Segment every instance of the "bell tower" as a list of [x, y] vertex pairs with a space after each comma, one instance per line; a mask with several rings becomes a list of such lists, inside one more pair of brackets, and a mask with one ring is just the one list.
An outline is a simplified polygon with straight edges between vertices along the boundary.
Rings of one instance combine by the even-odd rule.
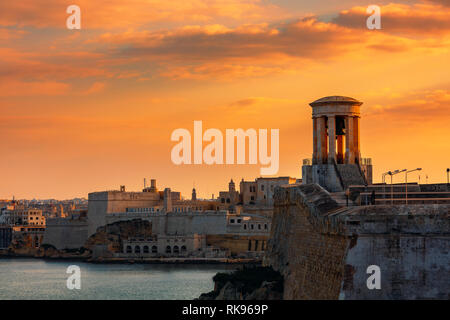
[[329, 96], [317, 100], [311, 103], [313, 124], [313, 151], [311, 163], [305, 162], [302, 170], [304, 183], [317, 183], [332, 192], [341, 191], [345, 190], [349, 185], [362, 185], [371, 183], [371, 175], [372, 169], [370, 161], [366, 160], [362, 161], [360, 147], [360, 107], [363, 103], [353, 98], [341, 96]]
[[339, 164], [354, 164], [361, 159], [360, 150], [360, 107], [363, 103], [352, 98], [337, 96], [322, 98], [311, 103], [313, 123], [313, 164], [322, 164], [335, 162]]

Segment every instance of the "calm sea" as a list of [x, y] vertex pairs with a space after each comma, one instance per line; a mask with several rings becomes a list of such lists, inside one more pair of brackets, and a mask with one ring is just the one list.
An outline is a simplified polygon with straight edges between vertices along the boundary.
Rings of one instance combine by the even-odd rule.
[[[11, 299], [142, 299], [195, 299], [202, 293], [212, 291], [214, 284], [211, 278], [218, 272], [235, 270], [236, 266], [214, 265], [183, 265], [139, 264], [92, 264], [79, 262], [49, 261], [34, 259], [0, 259], [0, 300]], [[68, 290], [66, 283], [69, 276], [66, 272], [69, 265], [78, 265], [81, 270], [81, 290]]]

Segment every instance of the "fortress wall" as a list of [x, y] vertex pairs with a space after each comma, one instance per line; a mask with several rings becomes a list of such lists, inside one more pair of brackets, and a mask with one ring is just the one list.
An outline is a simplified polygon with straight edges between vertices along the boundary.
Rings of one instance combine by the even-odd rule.
[[132, 219], [142, 219], [152, 222], [152, 230], [154, 234], [177, 234], [181, 235], [192, 234], [227, 234], [227, 216], [225, 211], [221, 212], [211, 211], [213, 212], [183, 213], [176, 213], [174, 212], [166, 214], [162, 213], [130, 213], [110, 214], [106, 215], [105, 224], [110, 224], [119, 221], [126, 221]]
[[[331, 198], [326, 201], [322, 201], [322, 195], [328, 193], [323, 189], [311, 189], [311, 195], [316, 197], [319, 201], [311, 209], [303, 202], [298, 188], [284, 187], [276, 190], [276, 199], [271, 234], [268, 244], [268, 248], [263, 264], [270, 265], [276, 270], [283, 274], [285, 283], [284, 299], [338, 299], [344, 271], [344, 259], [349, 242], [346, 237], [337, 233], [338, 226], [325, 225], [317, 226], [322, 219], [322, 212], [335, 209], [337, 205]], [[330, 235], [316, 230], [331, 231]], [[317, 185], [305, 185], [300, 188]]]
[[88, 227], [87, 221], [73, 220], [66, 219], [62, 218], [49, 218], [46, 223], [46, 227], [42, 244], [49, 244], [55, 246], [58, 250], [65, 249], [74, 249], [82, 247], [87, 239]]
[[237, 255], [241, 253], [249, 251], [249, 241], [251, 241], [251, 249], [250, 251], [254, 250], [255, 242], [257, 239], [258, 243], [258, 250], [261, 250], [263, 242], [267, 243], [268, 236], [256, 235], [252, 236], [244, 235], [206, 235], [206, 244], [212, 246], [230, 250], [231, 255]]
[[[450, 262], [448, 252], [450, 245], [449, 205], [372, 206], [362, 207], [340, 208], [325, 190], [317, 185], [304, 185], [277, 188], [274, 215], [271, 234], [264, 262], [282, 273], [285, 278], [284, 299], [410, 299], [427, 298], [448, 299], [450, 290]], [[369, 290], [366, 283], [369, 276], [366, 272], [369, 265], [378, 265], [381, 269], [381, 290]]]
[[106, 224], [106, 215], [112, 213], [126, 212], [126, 208], [149, 207], [160, 204], [160, 198], [159, 193], [145, 192], [130, 192], [108, 191], [104, 192], [95, 192], [89, 194], [88, 209], [88, 215], [89, 225], [88, 236], [92, 235], [97, 229], [97, 228]]

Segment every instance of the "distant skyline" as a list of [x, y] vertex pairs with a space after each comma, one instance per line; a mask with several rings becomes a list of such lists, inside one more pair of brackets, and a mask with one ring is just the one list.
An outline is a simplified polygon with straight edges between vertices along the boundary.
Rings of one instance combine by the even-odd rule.
[[[125, 184], [128, 190], [142, 190], [143, 178], [157, 179], [159, 188], [169, 187], [189, 198], [194, 182], [199, 197], [206, 198], [228, 188], [230, 177], [238, 184], [241, 179], [253, 180], [259, 176], [260, 165], [175, 166], [171, 161], [170, 152], [175, 143], [170, 141], [171, 132], [179, 127], [192, 130], [193, 120], [202, 120], [205, 128], [280, 129], [280, 169], [277, 175], [301, 178], [302, 159], [312, 156], [312, 127], [310, 102], [329, 94], [349, 96], [362, 101], [361, 138], [362, 157], [373, 158], [374, 182], [380, 182], [382, 173], [388, 170], [422, 167], [421, 183], [446, 182], [446, 168], [450, 167], [450, 8], [448, 0], [384, 1], [326, 0], [308, 1], [280, 0], [172, 0], [95, 1], [81, 0], [76, 3], [82, 11], [82, 30], [66, 30], [67, 2], [61, 0], [41, 1], [0, 2], [0, 146], [2, 153], [0, 160], [0, 199], [13, 198], [67, 199], [86, 196], [89, 192], [116, 189]], [[366, 7], [370, 4], [380, 5], [382, 10], [382, 31], [366, 29]], [[408, 181], [418, 182], [418, 173], [408, 175]], [[393, 182], [403, 182], [404, 176], [397, 175]]]

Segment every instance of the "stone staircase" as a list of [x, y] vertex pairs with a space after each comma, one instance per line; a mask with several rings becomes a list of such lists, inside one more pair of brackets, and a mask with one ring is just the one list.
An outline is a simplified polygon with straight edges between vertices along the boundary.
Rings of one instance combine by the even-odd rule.
[[[347, 201], [346, 197], [345, 192], [336, 192], [330, 194], [332, 199], [336, 201], [339, 206], [343, 206], [343, 207], [347, 206]], [[351, 206], [355, 206], [351, 200], [349, 198], [348, 204], [349, 208]]]
[[344, 185], [344, 189], [347, 189], [349, 186], [354, 185], [365, 185], [365, 180], [360, 171], [357, 165], [342, 164], [338, 164], [336, 169], [338, 169]]

